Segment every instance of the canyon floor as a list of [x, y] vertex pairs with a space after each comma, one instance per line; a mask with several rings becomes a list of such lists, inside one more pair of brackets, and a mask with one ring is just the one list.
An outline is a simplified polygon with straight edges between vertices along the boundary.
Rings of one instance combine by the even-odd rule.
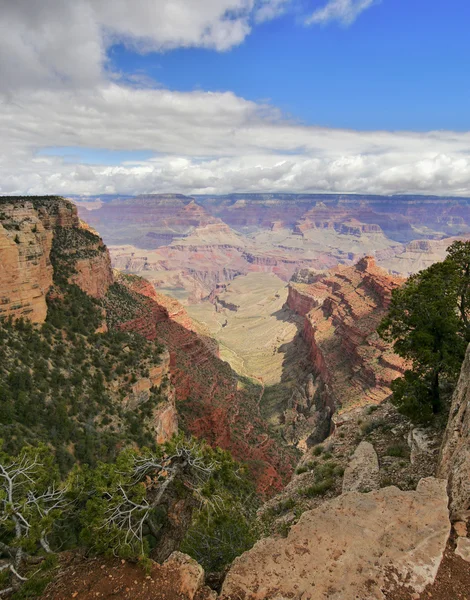
[[290, 313], [283, 308], [287, 298], [287, 285], [275, 275], [268, 273], [251, 273], [245, 276], [238, 277], [230, 283], [226, 284], [216, 296], [214, 302], [207, 301], [194, 305], [188, 305], [187, 309], [190, 315], [198, 321], [203, 323], [220, 344], [220, 354], [239, 374], [256, 379], [266, 385], [278, 384], [281, 378], [285, 352], [285, 345], [292, 342], [298, 330], [298, 326]]
[[203, 324], [220, 345], [220, 357], [227, 361], [238, 374], [249, 379], [259, 386], [261, 412], [266, 420], [275, 428], [279, 426], [280, 416], [298, 384], [304, 381], [311, 369], [308, 359], [308, 349], [300, 334], [301, 322], [296, 315], [285, 306], [288, 294], [288, 286], [273, 273], [249, 273], [221, 286], [211, 301], [187, 306], [188, 313], [196, 320]]

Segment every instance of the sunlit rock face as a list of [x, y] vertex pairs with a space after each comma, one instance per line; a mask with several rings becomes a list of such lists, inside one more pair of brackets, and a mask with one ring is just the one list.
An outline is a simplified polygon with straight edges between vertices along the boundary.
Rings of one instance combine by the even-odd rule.
[[[289, 284], [288, 307], [304, 318], [303, 335], [309, 345], [314, 371], [323, 384], [322, 400], [332, 411], [368, 404], [377, 404], [390, 395], [390, 387], [392, 380], [404, 373], [405, 362], [392, 352], [389, 344], [380, 339], [376, 331], [389, 306], [392, 290], [401, 285], [404, 280], [389, 275], [377, 266], [373, 257], [365, 257], [354, 266], [350, 267], [339, 266], [323, 275], [314, 274], [310, 279], [302, 272], [299, 283], [295, 279]], [[306, 280], [312, 283], [302, 283]]]
[[449, 484], [450, 505], [452, 520], [466, 521], [470, 515], [470, 378], [470, 347], [462, 366], [460, 377], [453, 396], [448, 422], [441, 450], [438, 472], [439, 476], [448, 478]]
[[348, 492], [330, 501], [326, 501], [318, 508], [304, 513], [285, 539], [273, 538], [262, 539], [250, 550], [234, 561], [226, 577], [221, 594], [221, 600], [265, 600], [285, 598], [300, 598], [340, 600], [384, 600], [395, 588], [405, 586], [410, 593], [420, 594], [428, 584], [433, 583], [443, 556], [450, 530], [445, 481], [429, 478], [420, 480], [416, 491], [402, 491], [395, 486], [368, 493]]
[[75, 205], [63, 198], [57, 197], [26, 198], [18, 197], [1, 197], [0, 205], [0, 316], [17, 318], [24, 317], [36, 323], [43, 323], [47, 314], [46, 296], [53, 283], [53, 269], [51, 259], [51, 253], [63, 252], [70, 267], [69, 281], [78, 285], [83, 291], [97, 298], [103, 298], [112, 282], [112, 274], [109, 254], [99, 236], [79, 220]]

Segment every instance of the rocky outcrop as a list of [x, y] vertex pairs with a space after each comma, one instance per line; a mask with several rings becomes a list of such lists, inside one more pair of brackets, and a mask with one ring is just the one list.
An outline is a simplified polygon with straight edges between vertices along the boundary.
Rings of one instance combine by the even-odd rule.
[[97, 298], [103, 298], [112, 280], [109, 254], [99, 236], [79, 221], [76, 206], [62, 197], [1, 197], [0, 205], [0, 316], [17, 318], [25, 317], [36, 323], [44, 322], [47, 314], [46, 296], [53, 283], [53, 276], [64, 266], [63, 273], [67, 273], [69, 281], [76, 284], [85, 292]]
[[439, 461], [438, 475], [448, 479], [448, 488], [450, 499], [450, 507], [452, 520], [467, 520], [470, 515], [470, 347], [469, 347], [462, 367], [460, 377], [453, 396], [448, 422], [441, 449]]
[[358, 445], [345, 470], [343, 480], [342, 489], [343, 493], [351, 491], [365, 492], [369, 492], [380, 488], [379, 464], [376, 451], [371, 443], [363, 441]]
[[43, 323], [47, 314], [46, 295], [52, 284], [53, 272], [50, 257], [53, 233], [48, 224], [44, 225], [37, 211], [31, 202], [27, 201], [8, 202], [4, 199], [0, 199], [0, 317], [27, 318], [36, 323]]
[[317, 509], [304, 513], [298, 524], [292, 527], [286, 539], [267, 538], [260, 541], [252, 549], [235, 560], [225, 580], [221, 595], [222, 600], [265, 600], [285, 598], [308, 598], [312, 600], [385, 600], [387, 593], [401, 586], [413, 593], [421, 593], [428, 584], [433, 582], [443, 556], [450, 530], [445, 482], [432, 478], [420, 480], [416, 491], [402, 491], [395, 487], [390, 487], [368, 493], [349, 492], [323, 504]]
[[111, 265], [111, 261], [107, 251], [104, 251], [92, 257], [78, 259], [75, 263], [76, 274], [70, 277], [70, 282], [77, 285], [90, 296], [97, 298], [103, 298], [106, 294], [109, 287], [113, 282]]
[[178, 431], [178, 416], [175, 399], [175, 389], [169, 380], [171, 376], [170, 371], [170, 355], [168, 350], [164, 350], [159, 356], [159, 364], [148, 369], [148, 377], [141, 377], [133, 384], [131, 392], [123, 401], [124, 409], [133, 411], [150, 400], [152, 390], [160, 390], [164, 387], [164, 394], [162, 394], [162, 399], [154, 408], [149, 419], [149, 428], [153, 432], [157, 444], [162, 444], [168, 442]]
[[361, 222], [360, 217], [356, 218], [352, 215], [363, 212], [370, 219], [370, 213], [366, 210], [352, 211], [348, 208], [327, 206], [324, 202], [318, 202], [314, 207], [305, 213], [300, 221], [295, 226], [293, 230], [296, 234], [301, 235], [312, 229], [329, 229], [334, 230], [339, 234], [360, 237], [364, 234], [383, 234], [382, 229], [377, 223]]
[[405, 363], [391, 351], [390, 345], [381, 340], [376, 332], [377, 326], [385, 315], [390, 302], [392, 290], [400, 285], [403, 280], [389, 276], [386, 272], [376, 266], [373, 257], [365, 257], [352, 267], [339, 266], [322, 276], [315, 275], [314, 282], [309, 284], [290, 282], [287, 307], [304, 317], [303, 336], [310, 345], [311, 357], [315, 372], [325, 388], [322, 393], [324, 405], [329, 406], [332, 411], [365, 404], [377, 404], [390, 395], [390, 383], [404, 372]]

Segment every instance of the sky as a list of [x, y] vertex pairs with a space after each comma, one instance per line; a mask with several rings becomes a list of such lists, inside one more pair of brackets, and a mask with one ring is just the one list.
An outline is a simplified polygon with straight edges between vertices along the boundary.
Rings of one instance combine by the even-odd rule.
[[85, 195], [159, 193], [211, 194], [241, 192], [413, 193], [470, 196], [470, 9], [469, 0], [131, 0], [0, 0], [0, 194], [40, 194]]

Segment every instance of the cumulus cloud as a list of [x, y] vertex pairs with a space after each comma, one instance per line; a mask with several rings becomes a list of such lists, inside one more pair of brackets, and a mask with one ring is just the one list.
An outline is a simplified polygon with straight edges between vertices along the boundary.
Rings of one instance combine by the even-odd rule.
[[377, 2], [377, 0], [330, 0], [324, 7], [317, 10], [306, 20], [306, 24], [326, 24], [332, 21], [337, 21], [346, 26], [352, 24], [361, 13]]
[[[0, 137], [7, 152], [0, 155], [0, 193], [39, 193], [82, 194], [118, 193], [130, 194], [156, 192], [221, 193], [248, 191], [397, 193], [401, 192], [458, 195], [470, 195], [470, 133], [438, 132], [427, 133], [341, 130], [305, 126], [286, 120], [272, 107], [248, 101], [231, 93], [177, 92], [161, 89], [137, 89], [111, 83], [104, 83], [91, 90], [44, 90], [16, 93], [14, 102], [5, 102], [0, 113]], [[153, 153], [153, 158], [114, 165], [88, 164], [83, 160], [46, 155], [38, 151], [50, 147], [85, 148], [97, 151], [102, 148], [118, 151], [138, 150]]]
[[106, 65], [106, 49], [114, 43], [120, 41], [138, 52], [163, 51], [179, 47], [204, 47], [223, 52], [241, 43], [251, 31], [253, 23], [277, 17], [290, 0], [138, 0], [75, 0], [71, 1], [57, 0], [0, 0], [0, 91], [11, 92], [21, 87], [33, 89], [40, 85], [54, 87], [65, 85], [71, 87], [87, 87], [95, 85], [103, 76]]
[[[155, 192], [222, 193], [241, 191], [416, 193], [470, 195], [470, 133], [438, 132], [365, 132], [313, 127], [288, 121], [275, 107], [246, 100], [231, 93], [179, 92], [143, 85], [138, 73], [128, 77], [129, 84], [106, 74], [106, 49], [118, 40], [140, 52], [194, 46], [224, 51], [241, 42], [257, 23], [277, 17], [295, 0], [123, 0], [76, 0], [67, 3], [62, 0], [0, 0], [0, 93], [0, 140], [0, 193], [63, 194], [142, 193]], [[310, 18], [312, 23], [337, 19], [347, 24], [372, 4], [372, 0], [332, 0]], [[109, 165], [109, 155], [99, 164], [99, 149], [121, 152], [138, 151], [151, 158]], [[72, 149], [61, 159], [61, 148]], [[92, 151], [94, 161], [82, 158]]]

